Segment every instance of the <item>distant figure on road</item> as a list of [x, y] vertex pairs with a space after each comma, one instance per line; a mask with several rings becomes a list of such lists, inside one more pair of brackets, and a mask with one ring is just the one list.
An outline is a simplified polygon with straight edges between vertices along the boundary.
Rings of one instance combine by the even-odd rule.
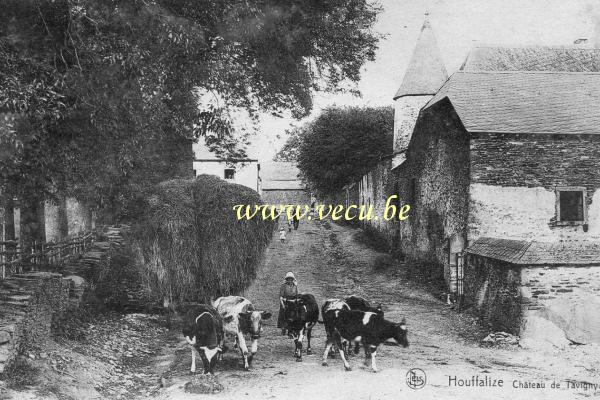
[[289, 271], [285, 276], [285, 280], [280, 289], [280, 305], [277, 324], [277, 328], [282, 329], [282, 335], [287, 335], [287, 327], [285, 321], [285, 304], [287, 300], [296, 299], [298, 293], [298, 289], [297, 282], [293, 273]]
[[292, 215], [292, 220], [294, 228], [294, 230], [297, 230], [299, 226], [299, 220], [298, 216], [294, 215], [293, 217]]
[[286, 232], [284, 227], [281, 227], [279, 234], [280, 233], [279, 237], [281, 242], [281, 243], [285, 243], [286, 236]]

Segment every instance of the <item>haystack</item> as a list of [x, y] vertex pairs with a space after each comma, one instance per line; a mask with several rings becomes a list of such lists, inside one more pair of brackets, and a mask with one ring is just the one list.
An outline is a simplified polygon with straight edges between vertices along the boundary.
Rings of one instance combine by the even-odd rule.
[[151, 291], [172, 303], [191, 302], [205, 302], [220, 296], [239, 293], [247, 287], [256, 276], [256, 270], [266, 247], [272, 237], [274, 222], [260, 219], [238, 220], [232, 206], [240, 204], [247, 205], [263, 204], [257, 192], [243, 186], [226, 182], [214, 176], [201, 175], [193, 180], [173, 180], [160, 183], [146, 199], [147, 209], [141, 221], [134, 229], [135, 246], [139, 265]]

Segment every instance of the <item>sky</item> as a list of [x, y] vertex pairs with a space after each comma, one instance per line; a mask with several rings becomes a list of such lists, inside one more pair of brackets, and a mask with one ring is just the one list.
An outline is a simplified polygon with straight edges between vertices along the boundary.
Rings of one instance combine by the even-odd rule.
[[[374, 29], [387, 37], [380, 42], [375, 62], [368, 62], [363, 68], [361, 80], [357, 86], [362, 94], [361, 98], [350, 95], [331, 95], [320, 93], [315, 95], [313, 112], [306, 120], [314, 118], [322, 108], [332, 105], [392, 106], [394, 94], [400, 84], [427, 12], [439, 46], [441, 54], [449, 74], [455, 72], [463, 62], [470, 48], [477, 45], [527, 46], [540, 45], [571, 46], [575, 40], [583, 38], [588, 39], [588, 46], [595, 44], [600, 48], [600, 0], [378, 0], [384, 9]], [[262, 161], [270, 161], [286, 140], [285, 130], [294, 125], [301, 125], [304, 121], [266, 116], [262, 120], [262, 131], [253, 139], [247, 155]]]

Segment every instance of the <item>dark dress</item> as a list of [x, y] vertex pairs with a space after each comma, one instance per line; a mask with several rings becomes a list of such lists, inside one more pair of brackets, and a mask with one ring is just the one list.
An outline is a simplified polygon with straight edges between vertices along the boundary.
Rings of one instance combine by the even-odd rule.
[[[292, 281], [290, 283], [286, 282], [281, 285], [280, 290], [280, 297], [283, 297], [285, 299], [290, 298], [294, 298], [297, 296], [298, 292], [297, 284]], [[283, 307], [280, 302], [279, 312], [278, 315], [277, 328], [283, 329], [287, 327], [285, 327], [285, 311]]]

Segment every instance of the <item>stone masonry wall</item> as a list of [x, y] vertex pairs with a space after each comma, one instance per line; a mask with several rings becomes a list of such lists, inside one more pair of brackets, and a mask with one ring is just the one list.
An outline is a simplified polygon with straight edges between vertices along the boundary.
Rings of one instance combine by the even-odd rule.
[[[584, 136], [572, 135], [509, 135], [486, 133], [474, 133], [470, 143], [471, 154], [470, 163], [471, 184], [470, 189], [470, 210], [468, 240], [472, 241], [482, 236], [549, 241], [569, 239], [600, 240], [600, 195], [597, 190], [600, 186], [600, 138], [593, 135]], [[586, 187], [586, 203], [588, 207], [588, 229], [586, 233], [583, 226], [557, 226], [556, 221], [556, 187]]]
[[521, 317], [522, 312], [520, 291], [521, 279], [521, 268], [500, 261], [469, 254], [465, 260], [464, 273], [464, 293], [466, 306], [473, 306], [480, 318], [494, 331], [504, 331], [518, 335], [520, 331]]
[[542, 332], [546, 335], [553, 330], [555, 340], [567, 340], [579, 343], [600, 343], [600, 315], [598, 311], [600, 307], [600, 266], [550, 266], [546, 267], [528, 267], [522, 268], [521, 277], [521, 294], [523, 301], [523, 318], [521, 335], [524, 339], [539, 340], [539, 333]]
[[42, 347], [50, 335], [52, 319], [56, 316], [66, 311], [71, 303], [70, 299], [72, 291], [73, 281], [69, 279], [63, 278], [61, 274], [46, 272], [38, 272], [25, 274], [14, 275], [3, 281], [0, 291], [0, 309], [2, 313], [2, 318], [0, 322], [0, 372], [4, 371], [7, 364], [19, 353], [32, 346]]
[[480, 256], [469, 254], [465, 264], [465, 302], [467, 306], [473, 306], [477, 314], [493, 331], [506, 331], [520, 336], [522, 345], [526, 347], [542, 347], [549, 345], [561, 347], [571, 342], [582, 343], [600, 343], [600, 316], [597, 311], [600, 307], [600, 266], [518, 266]]
[[402, 165], [394, 170], [401, 204], [409, 204], [411, 208], [408, 220], [398, 223], [400, 251], [409, 258], [431, 264], [432, 272], [444, 277], [451, 287], [450, 270], [444, 267], [448, 262], [449, 245], [453, 239], [466, 237], [468, 205], [469, 171], [469, 138], [458, 117], [447, 101], [442, 101], [423, 112], [417, 122], [406, 160]]
[[390, 195], [394, 194], [392, 178], [390, 172], [391, 160], [387, 159], [382, 161], [373, 169], [363, 176], [358, 185], [358, 205], [366, 208], [372, 206], [372, 210], [373, 219], [362, 221], [362, 226], [368, 230], [374, 230], [376, 234], [387, 241], [389, 246], [393, 243], [395, 232], [395, 222], [383, 220], [386, 202]]
[[422, 96], [406, 96], [399, 98], [395, 101], [394, 114], [394, 132], [393, 149], [394, 153], [405, 151], [407, 148], [414, 130], [418, 115], [420, 110], [432, 97], [431, 95], [424, 95]]

